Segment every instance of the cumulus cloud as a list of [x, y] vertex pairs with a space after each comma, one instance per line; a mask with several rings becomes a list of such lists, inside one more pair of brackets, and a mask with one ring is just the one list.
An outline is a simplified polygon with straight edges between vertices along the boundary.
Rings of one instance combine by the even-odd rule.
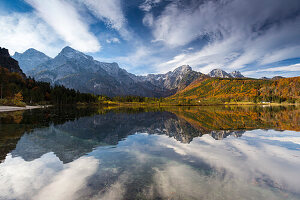
[[123, 13], [122, 9], [122, 5], [120, 0], [108, 0], [110, 1], [104, 0], [81, 0], [81, 2], [85, 4], [90, 11], [99, 19], [105, 22], [111, 27], [116, 30], [119, 31], [120, 35], [125, 39], [127, 39], [131, 36], [129, 32], [126, 28], [126, 19]]
[[184, 46], [198, 39], [208, 38], [208, 44], [196, 52], [187, 55], [178, 60], [178, 55], [171, 60], [161, 64], [161, 66], [170, 67], [169, 63], [178, 65], [185, 64], [189, 64], [197, 67], [204, 72], [214, 68], [215, 66], [230, 69], [237, 69], [245, 67], [246, 65], [255, 63], [259, 65], [271, 63], [285, 59], [300, 57], [299, 48], [300, 40], [299, 36], [300, 32], [300, 16], [299, 14], [300, 2], [296, 0], [289, 0], [285, 2], [278, 0], [266, 0], [262, 1], [256, 0], [241, 1], [237, 0], [229, 0], [227, 1], [192, 1], [185, 4], [177, 1], [168, 5], [161, 14], [154, 19], [152, 24], [154, 41], [158, 42], [162, 42], [171, 48]]
[[24, 0], [28, 3], [36, 10], [37, 15], [41, 17], [46, 23], [50, 25], [61, 38], [70, 46], [78, 50], [85, 52], [96, 52], [100, 50], [100, 44], [94, 34], [89, 31], [88, 25], [83, 21], [75, 8], [71, 4], [66, 1], [52, 0], [47, 1], [31, 0]]

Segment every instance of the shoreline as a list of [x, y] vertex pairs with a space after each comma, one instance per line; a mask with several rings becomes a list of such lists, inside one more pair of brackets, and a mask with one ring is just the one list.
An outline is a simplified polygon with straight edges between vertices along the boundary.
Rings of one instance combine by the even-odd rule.
[[0, 106], [0, 113], [3, 112], [10, 112], [14, 111], [27, 110], [35, 109], [44, 108], [48, 106], [42, 106], [38, 105], [40, 106], [28, 106], [24, 107], [10, 106]]
[[[102, 104], [103, 106], [112, 107], [171, 107], [175, 106], [176, 107], [201, 106], [199, 107], [204, 106], [300, 106], [300, 104], [298, 103], [277, 103], [273, 102], [267, 103], [269, 102], [263, 103], [243, 102], [230, 102], [218, 103], [214, 103], [208, 102], [210, 103], [189, 104], [173, 104], [161, 102], [162, 103], [154, 103], [136, 102], [111, 102]], [[87, 105], [80, 105], [83, 106], [89, 106]], [[99, 104], [94, 104], [97, 105]]]

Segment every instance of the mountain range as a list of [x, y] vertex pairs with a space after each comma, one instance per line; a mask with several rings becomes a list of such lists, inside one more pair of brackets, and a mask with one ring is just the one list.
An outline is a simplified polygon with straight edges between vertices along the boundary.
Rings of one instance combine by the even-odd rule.
[[112, 63], [100, 62], [85, 54], [72, 48], [67, 46], [55, 57], [51, 58], [43, 53], [32, 48], [29, 49], [22, 53], [15, 52], [13, 58], [18, 61], [21, 68], [27, 75], [32, 77], [39, 81], [43, 81], [51, 83], [52, 85], [61, 84], [69, 88], [73, 88], [82, 92], [106, 95], [109, 96], [117, 96], [132, 95], [154, 97], [164, 97], [172, 95], [186, 87], [195, 80], [201, 78], [203, 79], [211, 77], [234, 78], [242, 78], [243, 76], [240, 72], [236, 71], [229, 73], [219, 69], [212, 70], [208, 75], [195, 71], [188, 65], [184, 65], [164, 74], [149, 74], [145, 76], [138, 76], [128, 72], [124, 69], [120, 68], [116, 62]]
[[244, 76], [238, 71], [234, 71], [230, 73], [228, 73], [220, 69], [215, 69], [211, 71], [208, 75], [211, 77], [227, 78], [244, 78]]

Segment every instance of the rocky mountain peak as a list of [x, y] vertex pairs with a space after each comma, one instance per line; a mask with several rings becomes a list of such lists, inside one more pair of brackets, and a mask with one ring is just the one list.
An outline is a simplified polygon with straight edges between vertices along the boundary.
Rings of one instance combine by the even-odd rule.
[[22, 70], [26, 73], [31, 70], [43, 63], [49, 61], [51, 58], [43, 53], [33, 48], [31, 48], [22, 53], [15, 52], [14, 56], [12, 57], [17, 60], [18, 60], [20, 66]]
[[227, 72], [224, 71], [220, 69], [215, 69], [211, 71], [208, 75], [211, 77], [227, 78], [232, 78], [232, 75], [227, 73]]
[[4, 48], [1, 48], [0, 46], [0, 56], [3, 57], [9, 57], [10, 55], [8, 49]]
[[26, 55], [37, 56], [42, 56], [50, 58], [50, 57], [39, 51], [33, 48], [31, 48], [27, 50], [23, 53]]
[[94, 59], [90, 56], [86, 55], [83, 53], [72, 48], [68, 46], [64, 47], [58, 55], [58, 56], [62, 57], [61, 56], [65, 57], [69, 59], [80, 59], [84, 58], [87, 59], [92, 60]]
[[231, 76], [235, 78], [243, 78], [244, 76], [240, 73], [242, 72], [236, 71], [234, 71], [230, 73]]
[[176, 68], [173, 72], [176, 73], [185, 73], [189, 71], [192, 71], [192, 68], [188, 65], [183, 65], [181, 66]]

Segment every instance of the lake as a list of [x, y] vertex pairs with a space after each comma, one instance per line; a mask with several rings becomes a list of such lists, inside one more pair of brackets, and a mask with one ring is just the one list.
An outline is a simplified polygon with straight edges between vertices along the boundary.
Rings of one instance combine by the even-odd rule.
[[204, 106], [200, 107], [138, 108], [76, 108], [72, 107], [62, 108], [54, 107], [50, 108], [4, 113], [0, 113], [0, 199], [33, 199], [52, 200], [61, 199], [65, 200], [82, 199], [173, 199], [237, 200], [242, 199], [300, 199], [300, 108], [293, 106], [282, 107], [258, 106]]

